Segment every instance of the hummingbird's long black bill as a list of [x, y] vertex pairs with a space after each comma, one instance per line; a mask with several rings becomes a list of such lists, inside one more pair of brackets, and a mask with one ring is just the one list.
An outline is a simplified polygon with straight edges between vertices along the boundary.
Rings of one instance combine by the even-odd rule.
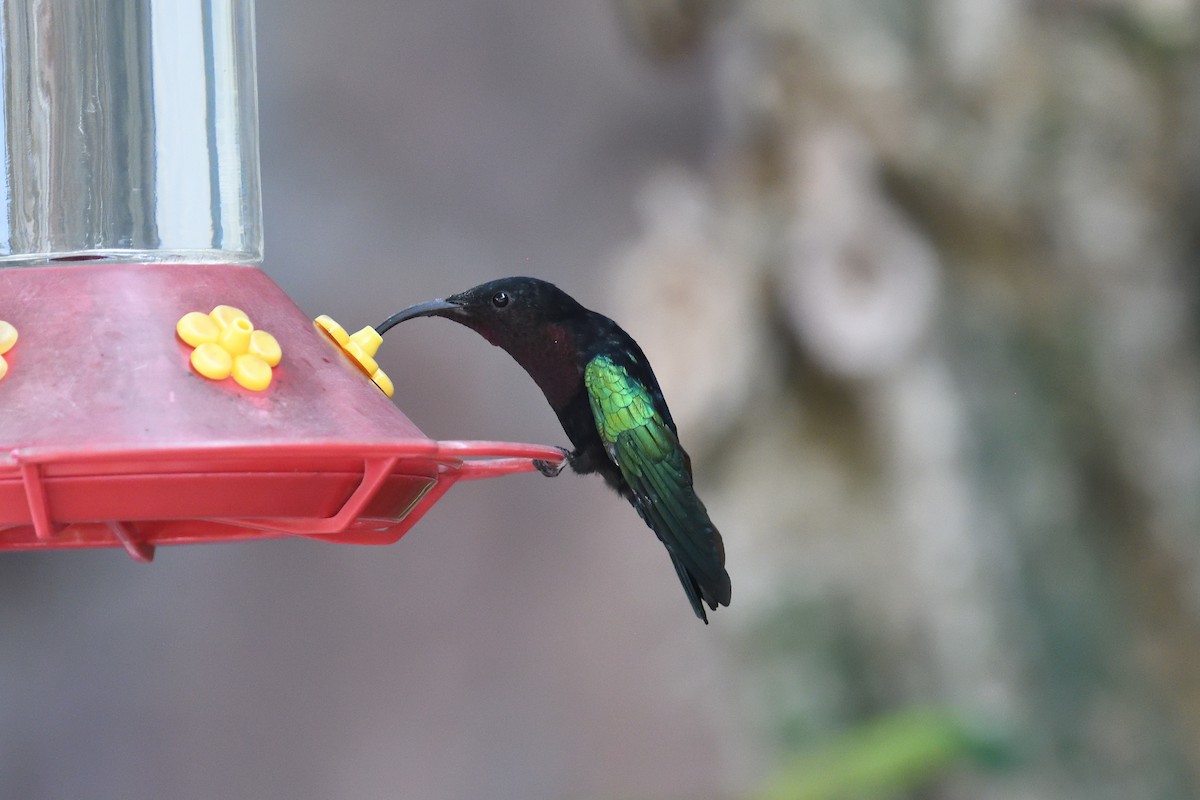
[[411, 306], [392, 315], [374, 328], [381, 336], [391, 328], [400, 323], [415, 318], [425, 316], [451, 316], [462, 308], [459, 304], [443, 299], [437, 299]]

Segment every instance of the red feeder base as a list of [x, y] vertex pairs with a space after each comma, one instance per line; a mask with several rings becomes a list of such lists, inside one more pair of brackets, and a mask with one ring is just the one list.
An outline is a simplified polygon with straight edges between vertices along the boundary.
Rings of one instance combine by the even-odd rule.
[[[555, 447], [491, 442], [438, 442], [425, 437], [262, 271], [249, 266], [105, 265], [0, 269], [0, 318], [16, 326], [20, 340], [5, 356], [9, 370], [0, 382], [0, 550], [122, 546], [135, 558], [149, 561], [156, 545], [252, 539], [292, 535], [343, 543], [384, 544], [395, 542], [457, 481], [533, 470], [532, 459], [561, 460]], [[255, 327], [273, 333], [284, 353], [265, 392], [246, 391], [231, 379], [216, 382], [196, 374], [189, 362], [192, 349], [177, 338], [174, 325], [188, 311], [207, 312], [221, 303], [244, 309]]]

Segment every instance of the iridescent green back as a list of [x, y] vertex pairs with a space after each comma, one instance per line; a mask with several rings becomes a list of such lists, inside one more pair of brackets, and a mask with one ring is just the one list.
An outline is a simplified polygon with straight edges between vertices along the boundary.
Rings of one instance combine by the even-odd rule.
[[[646, 455], [656, 461], [664, 457], [675, 444], [672, 437], [663, 437], [660, 432], [666, 430], [666, 426], [647, 389], [607, 356], [595, 356], [586, 366], [584, 378], [592, 410], [601, 439], [611, 454], [622, 433], [633, 432], [640, 447], [647, 448]], [[618, 466], [625, 467], [618, 460]]]
[[719, 604], [728, 605], [730, 589], [720, 536], [693, 488], [687, 457], [649, 389], [608, 356], [598, 355], [587, 363], [584, 374], [585, 385], [600, 439], [631, 490], [634, 507], [668, 549], [679, 576], [698, 616], [706, 621], [702, 600], [714, 608]]

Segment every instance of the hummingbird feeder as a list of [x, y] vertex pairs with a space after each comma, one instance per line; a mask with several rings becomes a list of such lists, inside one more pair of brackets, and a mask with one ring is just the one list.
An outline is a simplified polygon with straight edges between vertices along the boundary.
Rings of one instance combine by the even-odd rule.
[[253, 0], [163, 0], [110, 4], [0, 0], [0, 104], [6, 204], [0, 211], [0, 550], [122, 546], [135, 559], [149, 561], [156, 545], [298, 536], [343, 543], [392, 544], [457, 481], [533, 470], [533, 459], [562, 460], [558, 449], [525, 444], [430, 440], [391, 401], [392, 382], [373, 360], [379, 337], [372, 328], [349, 334], [327, 316], [312, 322], [262, 270]]

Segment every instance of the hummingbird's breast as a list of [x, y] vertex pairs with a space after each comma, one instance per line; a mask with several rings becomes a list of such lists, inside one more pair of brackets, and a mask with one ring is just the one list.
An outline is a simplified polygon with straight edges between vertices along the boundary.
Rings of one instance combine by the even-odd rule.
[[584, 364], [580, 363], [582, 356], [571, 333], [564, 326], [552, 324], [545, 326], [537, 335], [523, 337], [519, 347], [513, 349], [513, 356], [530, 375], [541, 389], [552, 407], [557, 410], [563, 408], [584, 389], [583, 378]]

